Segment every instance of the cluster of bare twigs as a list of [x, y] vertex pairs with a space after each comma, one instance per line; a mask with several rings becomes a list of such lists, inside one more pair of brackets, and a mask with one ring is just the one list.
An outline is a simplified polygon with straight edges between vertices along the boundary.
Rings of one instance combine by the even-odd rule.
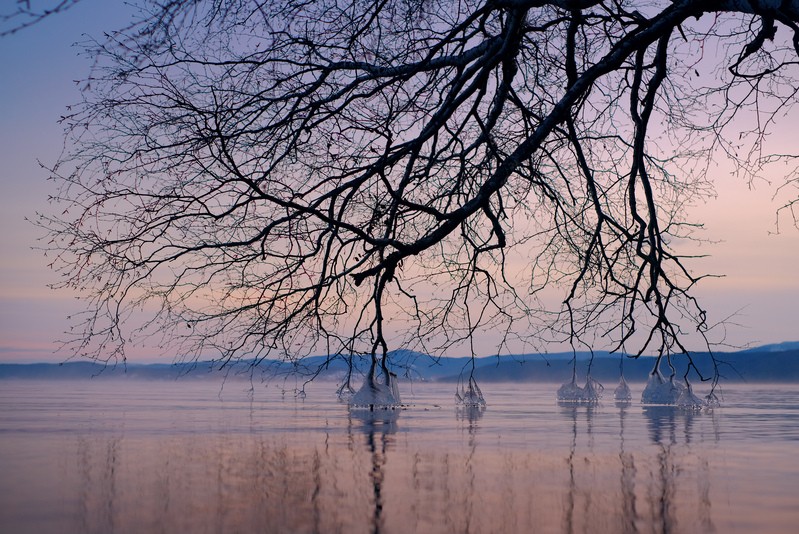
[[[189, 357], [301, 359], [305, 354], [367, 355], [387, 369], [389, 348], [405, 345], [435, 354], [489, 332], [497, 336], [496, 351], [565, 338], [576, 348], [601, 342], [617, 351], [691, 354], [685, 336], [707, 335], [707, 315], [691, 292], [702, 276], [694, 274], [678, 243], [694, 237], [695, 224], [685, 218], [685, 205], [712, 192], [705, 163], [722, 149], [735, 156], [727, 136], [741, 110], [751, 110], [761, 98], [778, 102], [772, 113], [790, 108], [796, 99], [797, 3], [680, 1], [650, 3], [510, 0], [254, 1], [174, 0], [146, 5], [143, 22], [96, 45], [97, 68], [83, 103], [65, 120], [74, 149], [56, 165], [58, 215], [42, 217], [64, 285], [86, 293], [90, 309], [76, 330], [76, 352], [105, 359], [124, 357], [123, 320], [140, 309], [150, 318], [142, 329], [163, 331]], [[713, 61], [718, 70], [704, 86], [692, 78], [704, 50], [726, 46], [730, 52]], [[738, 163], [757, 173], [753, 158], [740, 157]], [[755, 149], [769, 123], [756, 124]]]
[[13, 7], [4, 6], [0, 11], [0, 37], [10, 35], [29, 27], [37, 24], [47, 18], [67, 10], [79, 2], [81, 0], [55, 0], [42, 6], [41, 3], [33, 2], [33, 7], [31, 0], [15, 0]]

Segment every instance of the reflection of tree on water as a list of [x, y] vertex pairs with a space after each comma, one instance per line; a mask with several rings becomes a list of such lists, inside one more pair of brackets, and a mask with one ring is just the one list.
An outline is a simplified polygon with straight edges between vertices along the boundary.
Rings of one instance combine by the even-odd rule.
[[[575, 496], [576, 491], [575, 468], [574, 463], [577, 445], [577, 405], [568, 405], [561, 403], [562, 411], [571, 416], [572, 428], [572, 436], [568, 458], [569, 474], [569, 486], [567, 498], [564, 522], [565, 522], [565, 530], [571, 534], [574, 530], [574, 518]], [[591, 410], [593, 406], [587, 406], [586, 409]]]
[[359, 421], [360, 429], [366, 436], [366, 444], [371, 457], [371, 471], [369, 476], [372, 483], [374, 507], [372, 521], [372, 532], [376, 534], [384, 530], [384, 522], [383, 513], [384, 499], [383, 490], [385, 474], [384, 468], [387, 460], [387, 451], [394, 440], [389, 436], [396, 432], [399, 410], [391, 409], [375, 409], [371, 410], [359, 409], [353, 409], [349, 410], [350, 418], [350, 432], [353, 427], [353, 420]]
[[[710, 469], [713, 463], [697, 456], [710, 415], [658, 407], [569, 404], [556, 408], [555, 417], [540, 427], [536, 420], [519, 421], [514, 413], [492, 412], [490, 417], [480, 409], [459, 409], [437, 412], [424, 425], [425, 413], [353, 410], [318, 418], [316, 427], [294, 427], [291, 418], [282, 422], [252, 414], [252, 427], [203, 435], [171, 434], [165, 438], [139, 435], [115, 437], [107, 433], [85, 440], [76, 464], [85, 466], [78, 484], [68, 485], [83, 489], [84, 523], [75, 523], [73, 531], [152, 531], [163, 525], [165, 531], [196, 531], [199, 525], [214, 531], [321, 532], [384, 531], [453, 532], [482, 531], [529, 532], [541, 531], [630, 533], [635, 532], [712, 531]], [[398, 417], [409, 417], [406, 426], [411, 432], [398, 434]], [[535, 432], [541, 447], [527, 447], [525, 440]], [[514, 417], [514, 433], [503, 425], [503, 417]], [[428, 440], [434, 446], [420, 446], [417, 440]]]
[[[586, 434], [589, 438], [589, 442], [592, 442], [593, 426], [593, 413], [596, 405], [591, 403], [558, 402], [561, 412], [571, 424], [571, 437], [569, 453], [567, 459], [569, 478], [564, 514], [564, 532], [575, 533], [575, 517], [577, 497], [580, 490], [577, 481], [577, 465], [576, 465], [578, 433], [578, 413], [585, 412], [586, 419]], [[585, 513], [591, 513], [587, 509]]]
[[82, 481], [79, 498], [80, 502], [80, 516], [83, 532], [91, 532], [101, 530], [105, 532], [115, 532], [117, 471], [118, 471], [120, 437], [114, 436], [103, 443], [102, 460], [98, 462], [91, 452], [94, 446], [91, 439], [81, 436], [78, 440], [78, 455]]
[[624, 400], [622, 401], [617, 401], [616, 405], [619, 410], [619, 458], [621, 465], [621, 475], [620, 480], [621, 492], [622, 527], [621, 532], [626, 533], [633, 533], [638, 531], [637, 525], [638, 515], [636, 508], [635, 480], [636, 476], [636, 469], [634, 456], [632, 453], [625, 450], [625, 421], [629, 404], [629, 401]]
[[[672, 406], [643, 406], [643, 412], [646, 417], [651, 441], [659, 447], [657, 458], [657, 470], [650, 473], [653, 479], [651, 483], [647, 485], [649, 492], [648, 497], [653, 514], [653, 523], [659, 526], [661, 532], [673, 532], [677, 527], [676, 508], [673, 504], [677, 493], [676, 487], [679, 470], [676, 464], [677, 457], [673, 452], [673, 448], [676, 443], [680, 427], [685, 431], [683, 436], [685, 443], [690, 443], [693, 423], [693, 415], [690, 410], [679, 410]], [[683, 415], [683, 422], [678, 421], [678, 415]]]
[[[715, 532], [711, 514], [709, 465], [707, 459], [691, 454], [691, 447], [694, 437], [695, 423], [698, 416], [711, 415], [672, 406], [643, 406], [643, 413], [647, 421], [651, 442], [658, 446], [657, 469], [652, 471], [653, 481], [648, 485], [650, 505], [654, 513], [653, 524], [659, 525], [661, 532], [672, 532], [678, 529], [676, 504], [680, 501], [681, 488], [678, 483], [681, 476], [695, 473], [697, 486], [696, 498], [698, 521], [703, 532]], [[697, 461], [694, 469], [686, 468], [686, 464], [693, 460]]]
[[[463, 508], [465, 527], [465, 532], [471, 532], [476, 494], [476, 475], [474, 461], [477, 446], [478, 422], [482, 419], [486, 409], [486, 404], [484, 400], [482, 402], [464, 403], [456, 404], [455, 412], [457, 420], [463, 423], [468, 433], [468, 452], [465, 462], [465, 469], [466, 481], [468, 489], [464, 495], [465, 502]], [[476, 390], [481, 400], [482, 394], [478, 387]]]
[[674, 444], [681, 440], [689, 445], [692, 439], [694, 422], [696, 414], [693, 410], [681, 409], [673, 406], [643, 405], [643, 413], [646, 418], [651, 440], [655, 444]]
[[[643, 419], [637, 417], [638, 409], [625, 404], [616, 405], [611, 414], [605, 411], [607, 407], [591, 404], [561, 403], [560, 412], [568, 426], [570, 440], [565, 460], [566, 468], [560, 477], [564, 490], [561, 498], [562, 512], [560, 528], [561, 532], [616, 532], [620, 533], [653, 532], [712, 532], [714, 528], [710, 507], [711, 499], [709, 462], [694, 453], [693, 441], [698, 414], [668, 407], [643, 408]], [[642, 429], [651, 446], [642, 446], [638, 440]], [[608, 424], [615, 419], [618, 431], [610, 433]]]
[[468, 422], [468, 427], [471, 435], [477, 427], [477, 423], [483, 416], [486, 410], [485, 406], [470, 405], [472, 406], [456, 406], [455, 411], [457, 420], [459, 421]]
[[483, 403], [465, 404], [456, 405], [455, 411], [457, 420], [464, 423], [468, 433], [468, 452], [465, 462], [465, 472], [468, 489], [464, 496], [466, 502], [464, 503], [463, 510], [465, 525], [464, 532], [471, 532], [473, 527], [472, 523], [476, 493], [476, 476], [474, 463], [474, 459], [477, 447], [478, 423], [481, 420], [486, 410], [486, 405], [483, 401]]

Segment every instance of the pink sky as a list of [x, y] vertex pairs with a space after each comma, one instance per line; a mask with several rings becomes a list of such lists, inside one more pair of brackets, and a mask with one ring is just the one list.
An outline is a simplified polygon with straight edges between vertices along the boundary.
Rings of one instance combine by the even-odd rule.
[[[38, 167], [37, 159], [52, 164], [61, 150], [61, 128], [56, 121], [67, 105], [80, 99], [75, 81], [87, 75], [90, 62], [77, 56], [79, 49], [70, 45], [87, 33], [99, 36], [103, 29], [115, 28], [127, 21], [121, 3], [98, 0], [83, 0], [74, 9], [0, 41], [0, 249], [0, 362], [62, 361], [69, 355], [57, 352], [57, 339], [69, 325], [66, 316], [81, 309], [73, 294], [50, 291], [45, 284], [55, 281], [54, 274], [46, 267], [47, 259], [33, 249], [39, 231], [23, 219], [46, 207], [49, 185], [46, 172]], [[696, 265], [708, 272], [724, 274], [725, 278], [706, 281], [697, 291], [711, 314], [711, 322], [739, 312], [727, 330], [727, 342], [737, 345], [770, 343], [799, 339], [799, 231], [784, 220], [777, 236], [775, 211], [796, 189], [774, 197], [779, 176], [771, 177], [772, 184], [760, 183], [752, 190], [739, 178], [731, 176], [725, 162], [719, 162], [716, 185], [720, 197], [696, 208], [697, 219], [706, 223], [705, 237], [720, 242], [704, 246], [700, 251], [713, 256]], [[781, 130], [783, 145], [794, 152], [798, 132], [795, 119]], [[173, 354], [158, 355], [157, 349], [130, 354], [134, 361], [172, 360]], [[495, 350], [491, 339], [484, 339], [475, 346], [480, 354], [489, 355]]]

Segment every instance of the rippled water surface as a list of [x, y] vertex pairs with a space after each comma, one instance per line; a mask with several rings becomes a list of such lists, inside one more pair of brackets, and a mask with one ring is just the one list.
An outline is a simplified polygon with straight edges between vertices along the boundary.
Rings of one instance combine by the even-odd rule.
[[[0, 533], [274, 532], [278, 533], [541, 532], [687, 532], [798, 532], [799, 514], [799, 386], [728, 386], [722, 408], [695, 413], [667, 407], [619, 406], [608, 400], [596, 406], [563, 406], [554, 401], [556, 385], [482, 384], [489, 406], [484, 412], [456, 409], [451, 384], [402, 384], [404, 410], [384, 412], [352, 411], [336, 401], [334, 384], [312, 384], [304, 401], [258, 384], [251, 396], [245, 383], [188, 381], [94, 380], [84, 382], [2, 381], [0, 389]], [[633, 398], [640, 398], [642, 385], [633, 385]]]

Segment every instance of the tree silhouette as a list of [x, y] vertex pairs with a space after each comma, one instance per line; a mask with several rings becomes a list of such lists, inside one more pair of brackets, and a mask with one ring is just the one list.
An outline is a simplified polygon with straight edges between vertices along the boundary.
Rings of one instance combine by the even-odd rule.
[[604, 345], [632, 353], [689, 354], [685, 336], [706, 334], [711, 324], [692, 291], [705, 274], [693, 272], [683, 242], [697, 237], [685, 206], [712, 193], [709, 162], [724, 155], [753, 177], [769, 165], [789, 163], [785, 186], [797, 183], [792, 154], [767, 153], [763, 140], [776, 119], [792, 110], [799, 85], [799, 1], [633, 1], [281, 0], [172, 0], [146, 3], [139, 22], [94, 45], [96, 68], [85, 84], [85, 99], [65, 117], [68, 150], [55, 167], [57, 215], [42, 215], [63, 287], [78, 288], [88, 301], [71, 342], [76, 353], [108, 361], [125, 357], [125, 320], [141, 311], [147, 318], [141, 332], [157, 332], [185, 358], [216, 357], [222, 364], [245, 358], [299, 361], [312, 352], [345, 358], [364, 356], [390, 382], [388, 349], [407, 346], [436, 355], [488, 332], [498, 335], [497, 352], [564, 339], [576, 348]]

